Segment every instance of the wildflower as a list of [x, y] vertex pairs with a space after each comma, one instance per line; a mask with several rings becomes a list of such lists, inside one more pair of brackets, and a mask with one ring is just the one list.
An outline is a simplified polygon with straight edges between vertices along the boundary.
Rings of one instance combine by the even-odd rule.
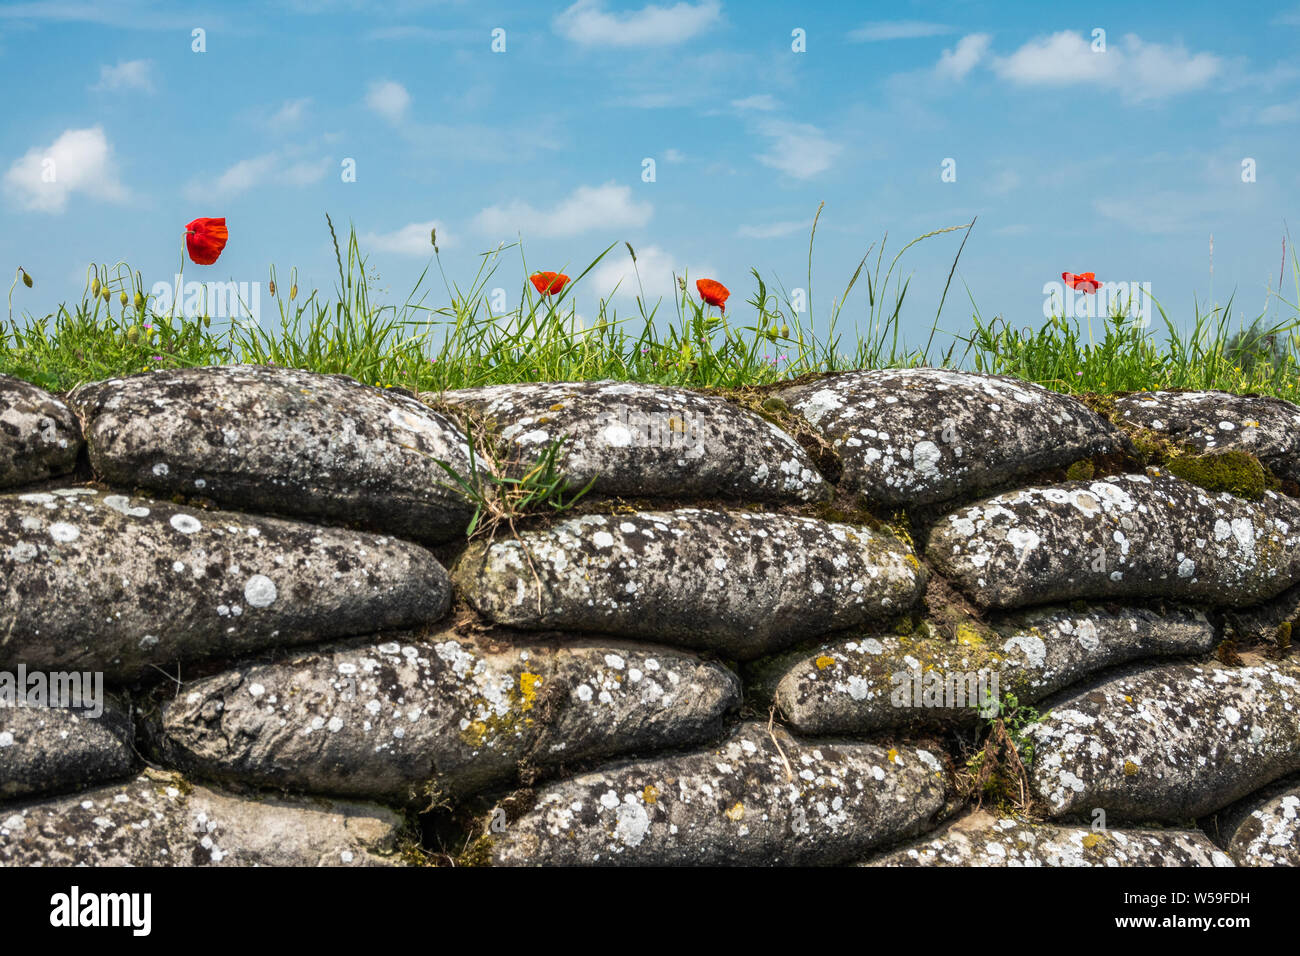
[[155, 362], [162, 362], [164, 357], [156, 355], [151, 358]]
[[569, 280], [568, 276], [562, 273], [550, 271], [534, 273], [529, 279], [540, 295], [547, 296], [561, 292]]
[[1101, 287], [1102, 283], [1097, 281], [1093, 272], [1088, 272], [1076, 275], [1068, 272], [1062, 272], [1062, 279], [1075, 290], [1090, 294], [1094, 293]]
[[228, 242], [228, 232], [225, 218], [198, 218], [187, 224], [185, 234], [187, 251], [191, 260], [197, 264], [208, 265], [215, 263]]
[[712, 279], [701, 279], [696, 282], [697, 289], [703, 301], [708, 304], [718, 307], [720, 311], [725, 314], [725, 303], [730, 294], [729, 290], [722, 284]]

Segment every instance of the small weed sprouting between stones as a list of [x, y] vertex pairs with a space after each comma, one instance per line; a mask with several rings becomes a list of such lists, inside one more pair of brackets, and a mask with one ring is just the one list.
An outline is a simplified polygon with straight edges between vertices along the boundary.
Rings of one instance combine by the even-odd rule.
[[1026, 728], [1048, 715], [1021, 703], [1014, 694], [1007, 693], [996, 703], [997, 713], [985, 717], [984, 712], [995, 702], [990, 699], [976, 705], [981, 711], [984, 746], [967, 758], [964, 769], [957, 774], [957, 783], [962, 796], [976, 801], [976, 809], [981, 808], [986, 799], [1020, 812], [1030, 810], [1032, 802], [1028, 787], [1028, 773], [1034, 758], [1034, 745], [1025, 735]]

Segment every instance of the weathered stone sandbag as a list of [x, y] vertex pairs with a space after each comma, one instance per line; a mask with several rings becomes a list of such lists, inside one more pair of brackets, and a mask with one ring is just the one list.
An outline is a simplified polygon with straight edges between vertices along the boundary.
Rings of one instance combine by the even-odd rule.
[[375, 805], [234, 795], [191, 783], [177, 774], [148, 770], [132, 780], [68, 797], [0, 808], [0, 866], [356, 866], [400, 864], [397, 841], [404, 822], [396, 813]]
[[113, 779], [130, 775], [136, 767], [132, 725], [128, 711], [111, 697], [103, 697], [99, 715], [93, 715], [100, 707], [81, 709], [45, 706], [0, 706], [0, 799], [8, 800], [42, 794], [76, 791]]
[[1280, 478], [1300, 481], [1300, 407], [1281, 399], [1258, 395], [1242, 396], [1220, 391], [1157, 391], [1132, 393], [1115, 398], [1112, 420], [1120, 426], [1141, 428], [1158, 433], [1203, 452], [1214, 450], [1238, 450], [1251, 453]]
[[939, 832], [867, 862], [872, 867], [958, 866], [993, 867], [1231, 867], [1234, 863], [1200, 831], [1158, 828], [1093, 830], [1089, 828], [1052, 825], [1011, 818], [997, 818], [985, 811], [974, 811], [956, 819]]
[[739, 705], [740, 683], [726, 668], [665, 649], [617, 645], [489, 645], [446, 631], [419, 643], [387, 643], [321, 651], [282, 663], [250, 665], [187, 685], [182, 694], [164, 699], [154, 736], [162, 763], [208, 777], [309, 791], [429, 803], [435, 798], [467, 795], [475, 790], [514, 781], [521, 762], [537, 768], [603, 756], [698, 744], [721, 733], [723, 714]]
[[936, 567], [979, 603], [987, 607], [1008, 607], [1077, 599], [1155, 597], [1243, 607], [1272, 597], [1300, 580], [1300, 507], [1291, 499], [1268, 491], [1259, 503], [1210, 492], [1170, 476], [1123, 475], [1096, 481], [1079, 481], [1017, 491], [987, 499], [943, 517], [932, 529], [926, 553]]
[[1300, 641], [1300, 585], [1296, 585], [1267, 601], [1249, 607], [1227, 610], [1225, 618], [1230, 634], [1246, 643], [1268, 643], [1285, 646], [1294, 641]]
[[79, 424], [69, 408], [62, 400], [36, 386], [8, 375], [0, 374], [0, 489], [13, 487], [66, 474], [74, 469], [82, 444]]
[[713, 650], [735, 659], [753, 658], [811, 636], [905, 610], [920, 597], [926, 576], [910, 548], [896, 537], [860, 527], [786, 515], [684, 508], [673, 511], [581, 516], [511, 539], [470, 546], [452, 571], [457, 589], [477, 611], [496, 622], [525, 628], [595, 631]]
[[1056, 607], [1009, 615], [987, 627], [964, 622], [953, 637], [918, 632], [907, 636], [882, 633], [837, 640], [774, 666], [765, 683], [773, 688], [772, 699], [793, 729], [806, 734], [863, 733], [877, 730], [975, 721], [978, 706], [992, 715], [990, 704], [1011, 692], [1022, 703], [1033, 703], [1105, 667], [1148, 657], [1208, 653], [1216, 643], [1215, 630], [1202, 612], [1176, 611], [1162, 615], [1150, 609], [1093, 607], [1080, 611]]
[[1024, 732], [1036, 748], [1029, 782], [1054, 817], [1089, 816], [1097, 807], [1122, 818], [1184, 820], [1210, 813], [1300, 767], [1300, 669], [1264, 661], [1258, 665], [1236, 668], [1184, 664], [1152, 667], [1115, 677], [1054, 704], [1045, 720], [1031, 725]]
[[573, 486], [582, 488], [595, 479], [591, 494], [614, 496], [695, 498], [732, 497], [758, 501], [808, 502], [830, 497], [830, 489], [808, 455], [792, 437], [765, 419], [723, 399], [679, 388], [624, 382], [603, 381], [505, 385], [423, 394], [424, 400], [468, 408], [495, 423], [518, 467], [527, 467], [553, 442], [565, 437], [556, 462]]
[[222, 506], [359, 526], [431, 543], [463, 535], [474, 509], [437, 460], [445, 461], [459, 476], [470, 476], [467, 440], [453, 422], [409, 396], [361, 384], [350, 377], [271, 367], [237, 365], [152, 372], [80, 387], [68, 397], [82, 419], [94, 472], [110, 484], [210, 499]]
[[1300, 777], [1286, 779], [1247, 797], [1217, 815], [1211, 822], [1209, 830], [1223, 846], [1238, 866], [1300, 866]]
[[731, 737], [715, 748], [661, 759], [620, 764], [539, 789], [534, 807], [507, 825], [504, 833], [485, 836], [478, 850], [495, 865], [761, 865], [835, 863], [858, 858], [870, 848], [924, 831], [945, 801], [945, 779], [940, 760], [929, 751], [830, 741], [798, 741], [781, 728], [754, 722], [741, 725]]
[[814, 425], [833, 443], [844, 464], [843, 482], [875, 502], [914, 507], [941, 503], [1002, 485], [1017, 477], [1119, 449], [1124, 441], [1118, 430], [1077, 400], [1010, 377], [932, 368], [855, 371], [827, 377], [777, 394]]
[[129, 679], [201, 660], [234, 657], [273, 647], [419, 625], [439, 619], [450, 604], [450, 586], [445, 570], [428, 550], [397, 539], [270, 518], [179, 507], [168, 502], [103, 493], [88, 487], [0, 496], [0, 621], [4, 621], [0, 668], [25, 664], [31, 671], [100, 670], [111, 680]]

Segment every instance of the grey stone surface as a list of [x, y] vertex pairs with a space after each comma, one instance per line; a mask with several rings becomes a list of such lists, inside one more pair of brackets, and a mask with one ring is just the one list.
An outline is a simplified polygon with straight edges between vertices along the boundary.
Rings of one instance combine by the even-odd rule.
[[204, 659], [229, 658], [267, 648], [418, 625], [437, 620], [449, 606], [450, 588], [445, 570], [430, 553], [417, 545], [377, 535], [218, 511], [204, 511], [87, 488], [0, 496], [0, 619], [6, 623], [0, 646], [0, 667], [24, 664], [30, 669], [103, 671], [109, 680], [130, 679]]
[[495, 865], [762, 865], [832, 863], [855, 859], [872, 847], [915, 834], [926, 827], [944, 804], [945, 780], [940, 760], [928, 751], [832, 741], [797, 741], [781, 728], [747, 722], [719, 746], [694, 753], [616, 765], [540, 789], [535, 806], [499, 835], [489, 836], [491, 860]]
[[1228, 609], [1225, 615], [1226, 622], [1233, 635], [1240, 641], [1273, 644], [1300, 643], [1300, 585], [1296, 585], [1266, 601], [1245, 608]]
[[1095, 481], [1079, 481], [1017, 491], [987, 499], [942, 518], [931, 531], [926, 554], [939, 570], [985, 607], [1010, 607], [1075, 599], [1155, 597], [1241, 607], [1271, 598], [1300, 580], [1300, 507], [1291, 499], [1268, 491], [1259, 503], [1209, 492], [1170, 476], [1124, 475]]
[[474, 509], [461, 492], [444, 487], [454, 482], [435, 462], [442, 459], [463, 477], [469, 475], [469, 451], [465, 437], [450, 420], [408, 396], [362, 384], [346, 376], [270, 367], [237, 365], [152, 372], [79, 387], [68, 398], [84, 422], [91, 464], [105, 482], [170, 495], [201, 497], [232, 508], [353, 525], [434, 543], [463, 535]]
[[133, 746], [133, 732], [129, 711], [110, 697], [105, 697], [100, 716], [92, 716], [93, 711], [50, 706], [0, 706], [0, 800], [9, 800], [43, 794], [73, 791], [132, 774], [137, 762]]
[[552, 442], [566, 437], [557, 462], [573, 486], [584, 487], [595, 478], [591, 494], [611, 496], [697, 498], [730, 497], [748, 500], [803, 503], [830, 497], [830, 489], [807, 454], [793, 438], [767, 420], [725, 400], [680, 388], [625, 382], [603, 381], [502, 385], [424, 394], [423, 399], [471, 409], [496, 424], [510, 458], [527, 467]]
[[861, 733], [885, 729], [975, 721], [976, 706], [1011, 693], [1022, 703], [1033, 703], [1103, 668], [1147, 657], [1206, 654], [1217, 644], [1215, 630], [1202, 612], [1176, 611], [1162, 615], [1148, 609], [1092, 607], [1082, 610], [1054, 607], [1007, 615], [986, 627], [963, 622], [953, 635], [920, 632], [907, 636], [883, 633], [840, 639], [776, 665], [767, 682], [775, 689], [772, 698], [791, 727], [804, 734]]
[[403, 820], [389, 810], [374, 805], [234, 795], [192, 784], [176, 774], [148, 771], [133, 780], [60, 799], [0, 808], [0, 866], [347, 866], [392, 865], [401, 861], [395, 852]]
[[544, 530], [523, 532], [518, 538], [470, 546], [452, 572], [458, 590], [477, 611], [496, 622], [519, 627], [603, 632], [716, 651], [734, 659], [749, 659], [814, 635], [905, 610], [919, 598], [926, 577], [911, 549], [898, 538], [864, 528], [787, 515], [682, 508], [674, 511], [585, 516], [562, 521]]
[[845, 467], [842, 481], [874, 502], [915, 507], [942, 503], [1002, 485], [1017, 477], [1119, 449], [1122, 439], [1118, 430], [1075, 399], [1014, 378], [932, 368], [850, 371], [779, 392], [780, 396], [821, 431], [836, 446]]
[[1293, 777], [1279, 782], [1242, 800], [1217, 816], [1210, 829], [1238, 866], [1300, 866], [1300, 778]]
[[162, 706], [155, 735], [163, 763], [206, 776], [301, 790], [420, 802], [421, 809], [433, 800], [514, 781], [521, 762], [539, 767], [612, 755], [699, 744], [721, 732], [723, 715], [740, 704], [740, 683], [726, 668], [662, 648], [590, 643], [492, 645], [446, 631], [417, 643], [390, 643], [316, 652], [285, 663], [246, 666], [191, 684]]
[[82, 444], [79, 424], [69, 408], [61, 399], [29, 383], [0, 373], [0, 490], [63, 475], [73, 470]]
[[1201, 451], [1232, 449], [1250, 452], [1279, 477], [1295, 481], [1300, 480], [1300, 407], [1281, 399], [1258, 395], [1240, 396], [1220, 391], [1156, 391], [1133, 393], [1116, 398], [1113, 419], [1119, 425], [1137, 427], [1156, 432]]
[[1024, 731], [1036, 747], [1030, 785], [1053, 817], [1088, 816], [1097, 807], [1118, 818], [1149, 820], [1185, 820], [1204, 815], [1300, 768], [1300, 673], [1293, 665], [1265, 662], [1237, 668], [1180, 664], [1141, 669], [1081, 690], [1051, 707], [1049, 716]]
[[1199, 830], [1157, 829], [1110, 829], [1102, 830], [1046, 824], [1012, 818], [997, 818], [983, 810], [960, 816], [937, 834], [929, 835], [908, 846], [880, 856], [866, 864], [875, 867], [955, 866], [994, 867], [1230, 867], [1234, 863]]

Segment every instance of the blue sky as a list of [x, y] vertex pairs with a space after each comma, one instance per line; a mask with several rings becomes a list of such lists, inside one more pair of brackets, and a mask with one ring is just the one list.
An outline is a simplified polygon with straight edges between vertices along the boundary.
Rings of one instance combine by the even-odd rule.
[[[1300, 7], [1293, 3], [1092, 3], [832, 3], [582, 0], [576, 3], [394, 2], [165, 3], [52, 1], [0, 4], [0, 87], [8, 91], [0, 148], [0, 263], [29, 270], [38, 286], [15, 292], [15, 311], [45, 312], [81, 292], [87, 263], [126, 260], [152, 284], [175, 273], [183, 224], [198, 216], [226, 216], [232, 240], [216, 266], [187, 268], [187, 278], [266, 282], [269, 264], [298, 267], [300, 287], [333, 286], [334, 266], [323, 214], [356, 226], [382, 283], [401, 299], [428, 260], [428, 227], [436, 222], [447, 275], [468, 284], [481, 252], [522, 234], [530, 268], [577, 272], [609, 243], [628, 241], [637, 249], [648, 293], [670, 295], [673, 272], [718, 278], [733, 289], [732, 311], [745, 316], [753, 266], [791, 288], [806, 286], [808, 227], [823, 200], [814, 265], [814, 321], [822, 321], [867, 246], [888, 231], [891, 251], [921, 233], [979, 218], [958, 269], [981, 312], [1032, 326], [1042, 322], [1043, 286], [1064, 271], [1094, 271], [1102, 281], [1150, 282], [1153, 295], [1181, 320], [1212, 295], [1258, 314], [1278, 280], [1284, 219], [1300, 226]], [[930, 326], [960, 235], [948, 235], [913, 248], [901, 264], [912, 280], [905, 332], [915, 340]], [[578, 311], [586, 316], [630, 264], [621, 244], [578, 291]], [[957, 282], [940, 325], [964, 332], [971, 306]], [[495, 281], [514, 299], [524, 275], [511, 256]], [[860, 320], [866, 295], [854, 292], [840, 323]], [[42, 160], [55, 158], [55, 183], [41, 182]], [[206, 52], [193, 52], [193, 29], [205, 30]], [[943, 182], [944, 160], [955, 160], [956, 181]], [[493, 30], [504, 30], [505, 52], [493, 52]], [[340, 176], [347, 159], [356, 161], [355, 183]], [[1242, 182], [1244, 160], [1254, 160], [1254, 182]], [[654, 159], [654, 182], [643, 181], [644, 160]], [[1105, 30], [1105, 50], [1094, 50], [1094, 29]]]

